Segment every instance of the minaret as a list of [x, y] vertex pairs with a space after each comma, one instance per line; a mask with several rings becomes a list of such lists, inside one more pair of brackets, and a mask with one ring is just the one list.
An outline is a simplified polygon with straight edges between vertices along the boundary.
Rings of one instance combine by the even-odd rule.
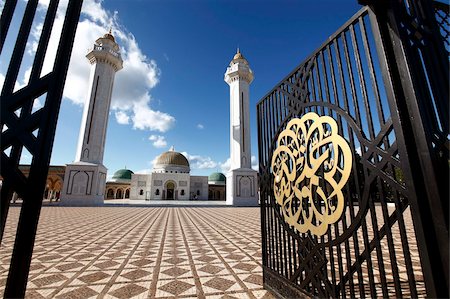
[[88, 205], [97, 205], [103, 203], [105, 183], [106, 183], [106, 169], [103, 163], [103, 159], [109, 112], [114, 80], [116, 72], [122, 69], [123, 63], [120, 55], [119, 47], [110, 31], [103, 36], [97, 39], [94, 44], [86, 56], [91, 66], [88, 97], [84, 107], [75, 162], [67, 165], [65, 174], [63, 191], [61, 198], [61, 204]]
[[251, 169], [251, 153], [250, 130], [249, 95], [249, 86], [253, 80], [253, 73], [249, 66], [248, 62], [240, 52], [238, 48], [225, 73], [224, 81], [230, 86], [230, 159], [231, 165], [230, 170], [227, 174], [227, 198], [226, 203], [229, 205], [257, 205], [257, 172]]
[[110, 105], [115, 73], [122, 69], [122, 60], [119, 51], [119, 47], [110, 32], [96, 40], [94, 47], [90, 50], [86, 56], [91, 65], [89, 90], [88, 99], [85, 104], [81, 127], [79, 137], [77, 152], [75, 161], [80, 161], [98, 164], [102, 164]]

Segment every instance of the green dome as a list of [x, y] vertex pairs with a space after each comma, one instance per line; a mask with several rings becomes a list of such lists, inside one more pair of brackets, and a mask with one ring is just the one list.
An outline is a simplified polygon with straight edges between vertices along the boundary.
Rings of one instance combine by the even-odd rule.
[[217, 173], [212, 173], [210, 176], [209, 174], [208, 181], [222, 182], [226, 182], [226, 178], [224, 174], [216, 172]]
[[132, 173], [133, 174], [135, 173], [130, 170], [126, 169], [121, 169], [117, 171], [116, 171], [113, 176], [112, 179], [120, 179], [131, 180]]

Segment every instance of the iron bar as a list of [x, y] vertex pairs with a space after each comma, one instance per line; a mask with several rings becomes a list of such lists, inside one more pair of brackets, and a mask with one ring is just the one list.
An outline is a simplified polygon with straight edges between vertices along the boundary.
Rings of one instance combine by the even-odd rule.
[[[9, 201], [12, 191], [17, 192], [23, 200], [10, 267], [4, 294], [5, 298], [20, 298], [24, 297], [34, 243], [45, 186], [58, 115], [71, 52], [80, 13], [82, 1], [71, 0], [68, 4], [65, 18], [54, 64], [53, 71], [47, 76], [38, 80], [36, 76], [32, 78], [25, 89], [16, 93], [13, 90], [22, 61], [26, 44], [37, 7], [38, 1], [33, 0], [27, 3], [24, 15], [11, 59], [9, 65], [1, 95], [2, 99], [2, 128], [6, 123], [9, 129], [1, 134], [6, 137], [7, 143], [2, 145], [3, 152], [5, 146], [12, 146], [11, 155], [7, 157], [2, 151], [2, 174], [8, 192], [2, 193], [2, 207], [9, 206]], [[33, 157], [28, 177], [26, 179], [18, 168], [19, 159], [23, 146], [27, 147]], [[36, 96], [42, 95], [46, 90], [47, 94], [46, 103], [42, 109], [30, 115], [30, 108]], [[48, 43], [45, 37], [50, 29], [46, 29], [44, 36], [41, 40], [38, 55], [44, 55], [44, 43]], [[19, 105], [22, 109], [19, 122], [12, 115]], [[55, 15], [47, 15], [46, 21], [50, 28]], [[38, 138], [30, 138], [31, 132], [39, 128]], [[34, 69], [39, 69], [41, 57], [36, 57]], [[2, 211], [2, 223], [6, 222]], [[50, 7], [55, 8], [53, 3]]]
[[[444, 252], [442, 248], [448, 248], [448, 235], [434, 233], [438, 223], [449, 229], [445, 217], [439, 218], [430, 223], [432, 207], [440, 206], [439, 199], [430, 204], [431, 194], [443, 194], [433, 187], [443, 183], [433, 175], [425, 178], [434, 182], [428, 186], [423, 185], [425, 174], [443, 170], [434, 164], [441, 160], [437, 155], [448, 135], [443, 134], [442, 125], [445, 121], [440, 120], [445, 114], [437, 113], [441, 107], [435, 104], [439, 82], [431, 83], [436, 74], [429, 76], [433, 62], [415, 40], [410, 43], [411, 34], [403, 32], [413, 18], [400, 13], [403, 4], [390, 2], [377, 3], [375, 15], [372, 7], [365, 7], [351, 18], [320, 47], [269, 92], [257, 105], [267, 109], [263, 119], [259, 119], [267, 128], [261, 139], [268, 142], [261, 142], [265, 168], [259, 170], [269, 185], [263, 186], [267, 212], [272, 221], [266, 226], [273, 250], [269, 253], [273, 262], [272, 267], [263, 271], [276, 270], [282, 283], [288, 277], [293, 286], [299, 287], [312, 296], [327, 297], [359, 297], [420, 296], [425, 291], [419, 277], [422, 271], [428, 296], [444, 293], [445, 285], [437, 287], [436, 273], [431, 273], [430, 265], [441, 259], [445, 269], [445, 256], [431, 257], [430, 253]], [[329, 116], [336, 119], [339, 133], [349, 144], [353, 161], [350, 180], [342, 191], [346, 197], [344, 214], [323, 234], [300, 233], [285, 223], [279, 207], [273, 197], [273, 170], [270, 165], [278, 136], [290, 119], [302, 117], [306, 112], [313, 112], [321, 116]], [[405, 220], [410, 210], [413, 217], [415, 235], [408, 235]], [[419, 0], [407, 14], [422, 14], [421, 9], [426, 4], [429, 13], [431, 6]], [[411, 253], [416, 243], [420, 254], [421, 266], [417, 265]], [[424, 38], [443, 38], [435, 34], [427, 35], [419, 28]], [[414, 80], [423, 88], [418, 92], [411, 87]], [[324, 205], [314, 203], [319, 213], [325, 212]], [[427, 155], [419, 158], [417, 154], [423, 149], [428, 150]], [[323, 155], [325, 148], [318, 148], [316, 155]], [[292, 206], [300, 210], [299, 201], [294, 201]], [[399, 276], [404, 270], [409, 282]], [[312, 202], [320, 200], [317, 195], [312, 194]], [[417, 66], [406, 65], [413, 58]], [[318, 218], [312, 218], [312, 225], [318, 225]], [[411, 124], [410, 114], [419, 122]], [[418, 139], [422, 147], [412, 146]], [[406, 22], [405, 28], [398, 26], [399, 22]], [[271, 271], [271, 280], [279, 280]], [[434, 161], [425, 168], [424, 161]], [[405, 102], [406, 98], [413, 99], [413, 103]], [[417, 112], [417, 107], [426, 107], [421, 111]], [[290, 167], [295, 167], [295, 162], [289, 162]], [[339, 158], [334, 157], [336, 163], [341, 163]], [[418, 198], [429, 198], [419, 202]], [[370, 19], [370, 26], [364, 23]]]

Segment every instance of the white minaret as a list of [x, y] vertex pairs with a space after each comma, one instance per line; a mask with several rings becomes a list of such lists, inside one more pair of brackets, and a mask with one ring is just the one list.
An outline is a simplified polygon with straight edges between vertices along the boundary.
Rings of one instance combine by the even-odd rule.
[[224, 81], [230, 86], [230, 159], [231, 165], [230, 170], [227, 174], [226, 201], [227, 205], [249, 206], [258, 204], [257, 197], [257, 172], [251, 168], [250, 116], [249, 109], [249, 86], [253, 80], [253, 73], [249, 66], [248, 62], [243, 56], [238, 49], [225, 73]]
[[119, 47], [110, 32], [97, 39], [93, 47], [86, 56], [91, 65], [90, 78], [90, 83], [88, 93], [88, 99], [85, 104], [79, 137], [75, 162], [67, 165], [64, 180], [64, 185], [61, 198], [61, 203], [71, 205], [98, 205], [103, 203], [105, 185], [106, 181], [106, 168], [103, 164], [103, 158], [109, 113], [114, 80], [116, 72], [122, 69], [123, 62], [120, 55]]

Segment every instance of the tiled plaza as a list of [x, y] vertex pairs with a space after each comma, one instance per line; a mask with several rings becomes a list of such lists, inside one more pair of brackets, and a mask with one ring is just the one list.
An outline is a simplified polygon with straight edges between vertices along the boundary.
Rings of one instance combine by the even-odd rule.
[[[260, 221], [259, 208], [194, 207], [53, 207], [49, 206], [42, 209], [27, 288], [26, 298], [121, 298], [274, 298], [262, 286]], [[0, 252], [0, 295], [3, 295], [20, 207], [11, 207]]]

